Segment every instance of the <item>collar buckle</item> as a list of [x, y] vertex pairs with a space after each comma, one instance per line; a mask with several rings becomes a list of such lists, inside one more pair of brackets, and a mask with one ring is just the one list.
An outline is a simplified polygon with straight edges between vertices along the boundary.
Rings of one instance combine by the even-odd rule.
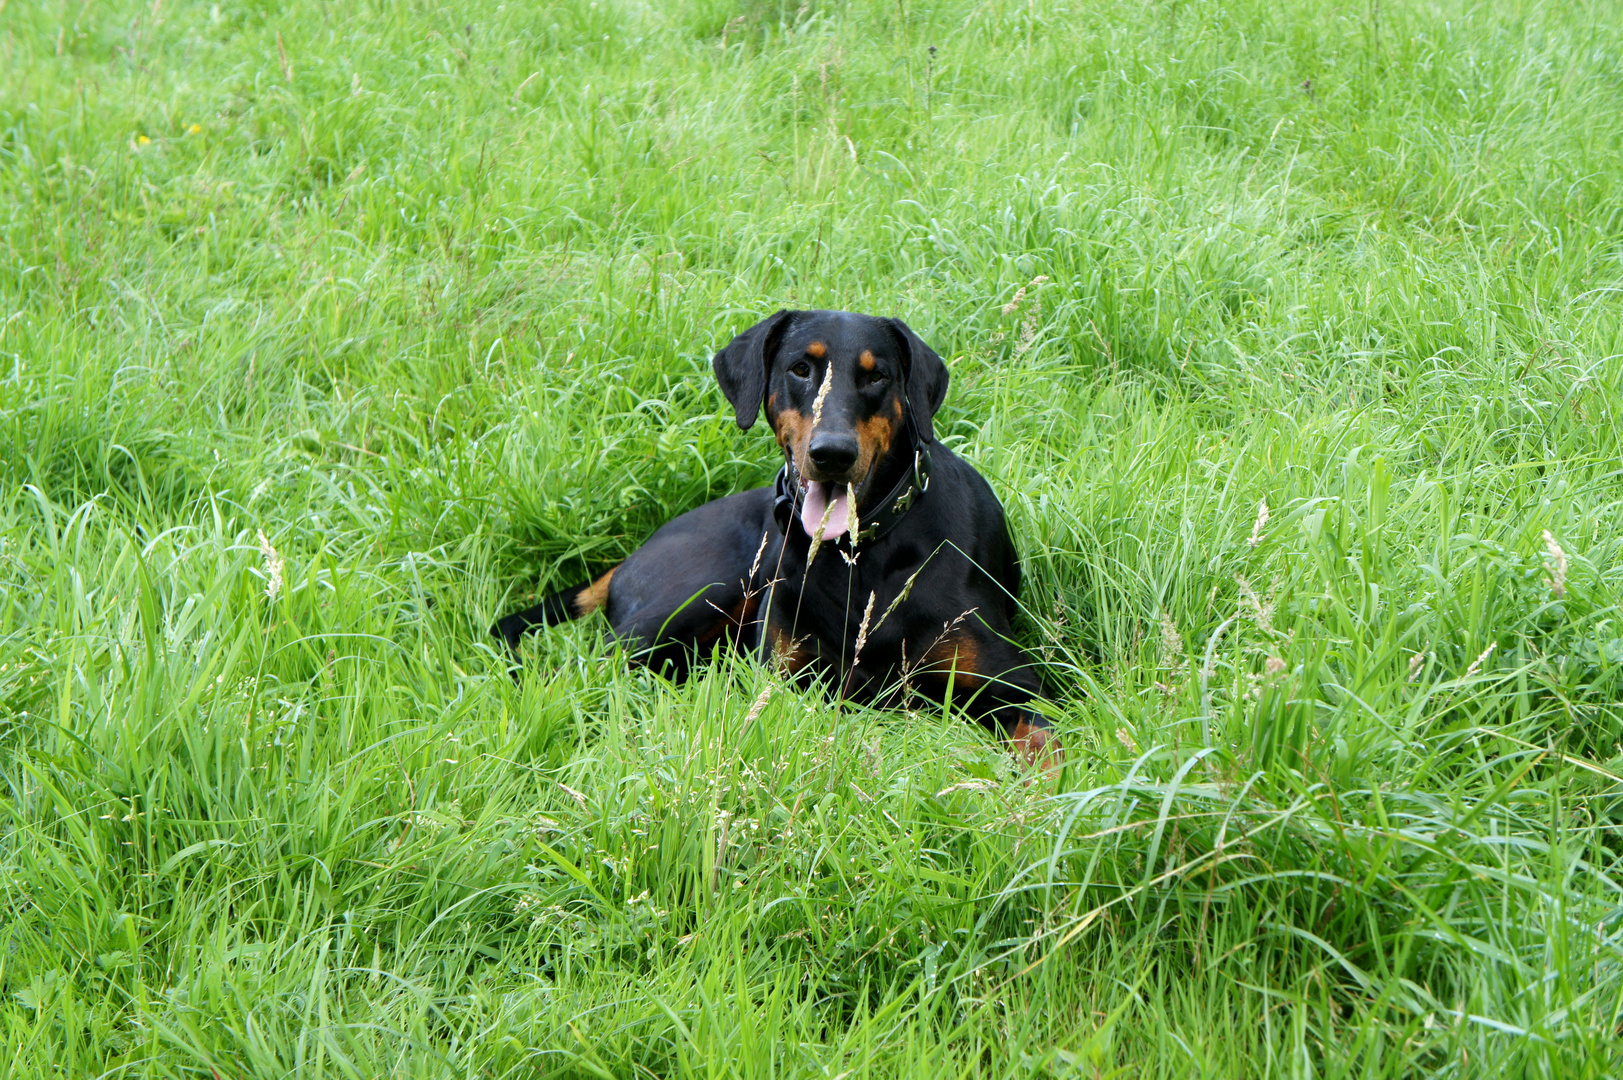
[[920, 494], [928, 490], [932, 463], [930, 454], [927, 447], [920, 447], [915, 450], [913, 470], [913, 485]]

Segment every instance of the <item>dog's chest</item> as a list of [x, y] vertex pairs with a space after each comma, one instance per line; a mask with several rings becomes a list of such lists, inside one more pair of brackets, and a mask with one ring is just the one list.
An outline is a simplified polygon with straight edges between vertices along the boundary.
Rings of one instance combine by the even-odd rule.
[[773, 596], [771, 620], [797, 638], [814, 637], [823, 656], [842, 657], [848, 665], [859, 652], [861, 663], [888, 666], [902, 662], [903, 644], [913, 631], [924, 597], [947, 586], [950, 559], [908, 558], [909, 552], [888, 552], [890, 559], [880, 559], [880, 553], [861, 548], [853, 561], [842, 548], [823, 547], [809, 570], [803, 566], [786, 569]]

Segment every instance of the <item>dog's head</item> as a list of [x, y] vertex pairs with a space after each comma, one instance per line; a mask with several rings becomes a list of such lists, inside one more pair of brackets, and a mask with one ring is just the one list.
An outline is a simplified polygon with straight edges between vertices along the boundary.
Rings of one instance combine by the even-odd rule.
[[910, 419], [923, 440], [933, 439], [931, 419], [945, 398], [949, 376], [941, 358], [899, 320], [836, 311], [781, 311], [735, 337], [714, 359], [714, 371], [742, 429], [749, 430], [763, 406], [779, 443], [805, 488], [801, 522], [810, 534], [823, 522], [823, 536], [832, 539], [846, 532], [849, 522], [848, 492], [854, 488], [859, 507], [873, 495], [869, 490], [894, 442], [906, 447], [905, 432]]

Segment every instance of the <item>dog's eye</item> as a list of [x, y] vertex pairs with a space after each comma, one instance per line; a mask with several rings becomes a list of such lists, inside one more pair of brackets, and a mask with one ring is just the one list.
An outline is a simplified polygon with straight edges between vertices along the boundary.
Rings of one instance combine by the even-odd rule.
[[806, 361], [802, 360], [795, 363], [789, 369], [790, 373], [798, 377], [803, 378], [808, 377], [811, 373], [811, 367]]

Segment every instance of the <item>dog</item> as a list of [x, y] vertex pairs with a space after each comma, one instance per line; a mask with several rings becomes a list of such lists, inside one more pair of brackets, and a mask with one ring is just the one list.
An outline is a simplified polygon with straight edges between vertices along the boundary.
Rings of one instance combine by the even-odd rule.
[[982, 475], [934, 438], [932, 420], [948, 392], [949, 374], [941, 358], [902, 321], [847, 312], [782, 310], [733, 338], [713, 359], [714, 373], [742, 431], [751, 429], [763, 409], [785, 459], [774, 484], [712, 501], [665, 524], [628, 558], [591, 582], [559, 592], [496, 623], [490, 630], [514, 650], [525, 631], [602, 611], [634, 659], [680, 682], [697, 662], [721, 648], [748, 650], [805, 683], [822, 676], [843, 697], [884, 708], [900, 705], [913, 690], [941, 702], [953, 700], [1029, 764], [1057, 764], [1061, 747], [1033, 702], [1044, 695], [1036, 665], [1010, 638], [1022, 573], [1001, 505]]

